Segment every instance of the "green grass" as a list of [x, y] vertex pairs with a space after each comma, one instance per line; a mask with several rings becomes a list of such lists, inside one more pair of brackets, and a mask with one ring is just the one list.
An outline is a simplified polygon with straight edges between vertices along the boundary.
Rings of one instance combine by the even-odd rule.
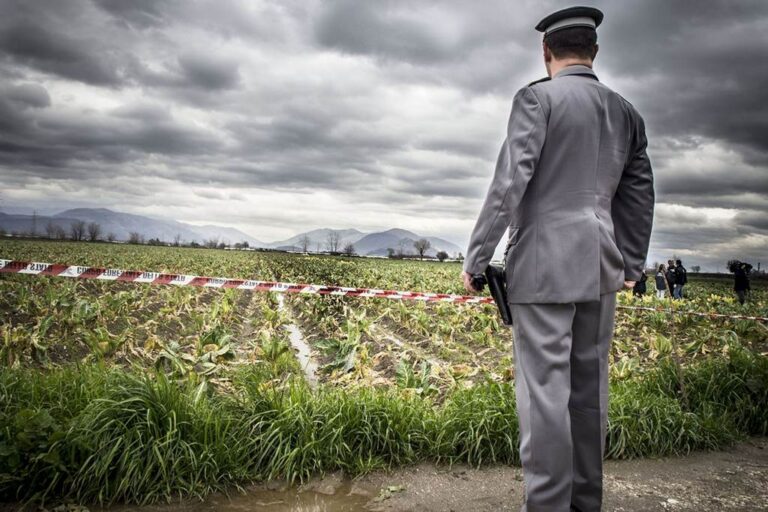
[[[268, 381], [254, 369], [242, 369], [233, 381], [234, 393], [200, 395], [194, 387], [176, 383], [160, 373], [121, 370], [91, 365], [36, 372], [20, 369], [0, 372], [0, 499], [39, 501], [69, 499], [82, 503], [150, 502], [182, 496], [201, 496], [254, 480], [281, 478], [304, 480], [312, 474], [341, 469], [350, 475], [425, 460], [482, 465], [493, 463], [519, 463], [513, 386], [491, 382], [451, 393], [442, 404], [395, 390], [325, 388], [313, 392], [299, 380]], [[607, 453], [614, 458], [684, 454], [692, 450], [721, 448], [748, 435], [768, 435], [768, 359], [734, 346], [726, 357], [714, 358], [685, 367], [682, 387], [670, 360], [634, 379], [612, 384]]]

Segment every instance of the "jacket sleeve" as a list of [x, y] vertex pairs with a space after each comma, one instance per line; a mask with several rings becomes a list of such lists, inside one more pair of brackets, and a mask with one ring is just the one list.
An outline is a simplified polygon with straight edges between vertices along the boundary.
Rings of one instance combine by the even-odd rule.
[[636, 280], [640, 278], [647, 255], [652, 227], [655, 197], [651, 164], [646, 152], [647, 142], [643, 120], [637, 113], [633, 112], [635, 123], [630, 157], [624, 170], [612, 202], [612, 215], [616, 242], [624, 261], [626, 280]]
[[499, 242], [526, 190], [528, 184], [536, 168], [545, 139], [547, 128], [547, 120], [541, 104], [529, 86], [519, 90], [514, 99], [508, 125], [507, 136], [501, 147], [494, 174], [483, 205], [471, 235], [463, 268], [467, 272], [471, 274], [484, 272], [492, 257]]

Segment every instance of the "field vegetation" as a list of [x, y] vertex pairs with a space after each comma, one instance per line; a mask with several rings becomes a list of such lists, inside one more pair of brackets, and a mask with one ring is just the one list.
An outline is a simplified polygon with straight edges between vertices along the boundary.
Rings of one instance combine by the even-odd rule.
[[[352, 475], [422, 460], [482, 464], [518, 462], [511, 331], [500, 324], [494, 306], [414, 303], [375, 299], [303, 295], [277, 296], [238, 290], [208, 289], [0, 274], [0, 498], [7, 500], [72, 500], [82, 503], [149, 502], [181, 496], [200, 496], [256, 480], [286, 478], [296, 482], [318, 472], [341, 469]], [[685, 301], [674, 302], [673, 312], [618, 309], [611, 359], [611, 396], [608, 457], [618, 458], [678, 454], [722, 447], [748, 435], [768, 435], [768, 326], [758, 321], [688, 316], [686, 310], [764, 316], [768, 310], [768, 285], [755, 281], [751, 298], [743, 307], [732, 296], [730, 279], [697, 280], [692, 274]], [[0, 240], [1, 258], [226, 277], [437, 292], [462, 293], [459, 264], [110, 244]], [[316, 383], [296, 356], [289, 328], [301, 333], [317, 366]], [[648, 295], [638, 299], [622, 291], [618, 304], [669, 308], [671, 303]]]

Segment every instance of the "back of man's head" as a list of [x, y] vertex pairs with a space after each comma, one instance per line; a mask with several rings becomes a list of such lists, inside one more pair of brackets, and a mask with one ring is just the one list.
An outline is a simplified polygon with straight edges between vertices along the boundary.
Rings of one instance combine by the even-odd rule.
[[544, 42], [549, 49], [555, 59], [561, 60], [570, 58], [586, 60], [593, 60], [597, 52], [597, 34], [595, 29], [589, 27], [575, 26], [554, 31], [544, 37]]

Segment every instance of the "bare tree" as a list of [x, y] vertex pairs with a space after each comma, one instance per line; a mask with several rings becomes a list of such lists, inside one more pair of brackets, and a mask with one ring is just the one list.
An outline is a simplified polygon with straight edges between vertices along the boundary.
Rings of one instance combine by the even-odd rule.
[[299, 245], [302, 249], [302, 252], [307, 253], [311, 241], [308, 235], [304, 234], [300, 239], [299, 241]]
[[405, 249], [407, 246], [407, 240], [405, 239], [401, 239], [398, 243], [397, 255], [402, 257], [405, 253]]
[[438, 251], [436, 255], [437, 259], [441, 262], [445, 261], [448, 257], [449, 256], [447, 252], [445, 251]]
[[133, 231], [129, 233], [128, 243], [133, 244], [141, 244], [144, 242], [144, 238], [141, 234], [141, 233], [134, 231]]
[[80, 241], [84, 239], [85, 235], [86, 225], [85, 221], [81, 220], [76, 220], [71, 223], [70, 228], [70, 236], [73, 241]]
[[173, 240], [173, 246], [177, 247], [180, 245], [181, 239], [181, 235], [177, 233], [174, 237]]
[[59, 240], [65, 240], [67, 236], [66, 233], [65, 229], [61, 226], [56, 224], [55, 229], [55, 237]]
[[33, 214], [32, 220], [31, 235], [33, 237], [37, 236], [37, 222], [38, 218], [36, 209], [35, 211], [34, 209]]
[[87, 227], [88, 233], [88, 237], [91, 242], [97, 241], [101, 235], [101, 225], [95, 222], [90, 222]]
[[340, 234], [335, 231], [330, 231], [327, 236], [326, 243], [327, 249], [328, 247], [329, 252], [333, 253], [337, 253], [339, 248], [340, 241]]
[[422, 238], [416, 241], [415, 241], [413, 245], [420, 257], [420, 259], [423, 259], [424, 255], [431, 247], [431, 243], [426, 239]]
[[216, 249], [219, 245], [219, 239], [217, 238], [213, 238], [206, 240], [204, 243], [205, 247], [212, 249]]
[[55, 238], [57, 230], [56, 231], [57, 226], [55, 225], [53, 221], [49, 221], [46, 226], [45, 229], [47, 237], [51, 239]]
[[355, 254], [355, 249], [354, 244], [350, 242], [345, 245], [343, 249], [344, 254], [345, 254], [350, 256]]
[[107, 241], [109, 242], [113, 242], [116, 240], [116, 236], [114, 232], [109, 232], [107, 235]]
[[387, 254], [388, 258], [393, 258], [395, 255], [395, 250], [392, 248], [387, 248]]

